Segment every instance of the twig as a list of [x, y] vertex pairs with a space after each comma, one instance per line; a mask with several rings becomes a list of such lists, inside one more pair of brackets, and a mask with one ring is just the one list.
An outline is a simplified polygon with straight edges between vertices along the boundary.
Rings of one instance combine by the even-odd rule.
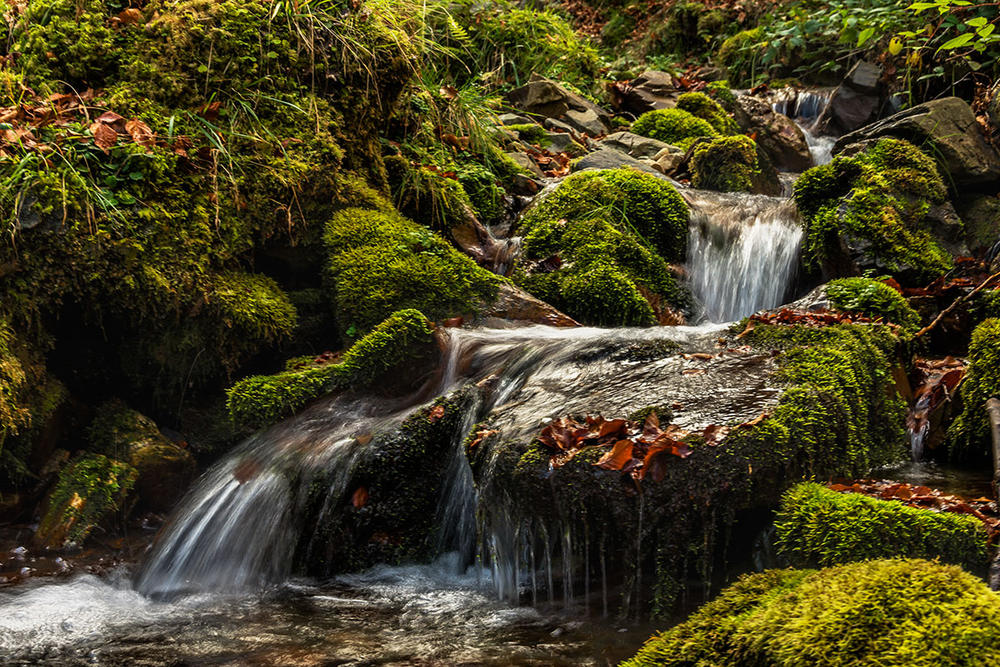
[[[993, 478], [995, 496], [1000, 497], [1000, 399], [993, 397], [986, 402], [986, 409], [989, 419], [991, 430], [994, 471]], [[998, 545], [993, 557], [989, 573], [989, 583], [992, 590], [1000, 590], [1000, 545]]]
[[990, 276], [975, 288], [965, 295], [957, 299], [949, 306], [945, 310], [941, 311], [933, 321], [914, 335], [914, 340], [919, 339], [937, 326], [943, 319], [947, 315], [956, 308], [970, 300], [976, 294], [984, 288], [991, 282], [1000, 277], [1000, 271]]

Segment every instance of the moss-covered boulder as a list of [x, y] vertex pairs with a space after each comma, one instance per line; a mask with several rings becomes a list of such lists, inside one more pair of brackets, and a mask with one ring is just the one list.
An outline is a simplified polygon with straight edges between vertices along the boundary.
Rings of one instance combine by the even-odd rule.
[[735, 120], [730, 116], [722, 105], [707, 94], [700, 92], [682, 93], [677, 99], [676, 108], [686, 111], [696, 117], [708, 122], [717, 133], [724, 135], [735, 134], [739, 129]]
[[743, 577], [681, 625], [651, 639], [624, 667], [723, 665], [735, 667], [813, 665], [831, 666], [848, 664], [868, 667], [891, 665], [971, 667], [1000, 661], [1000, 594], [990, 591], [981, 581], [955, 567], [919, 560], [882, 560], [816, 570], [775, 570]]
[[953, 456], [962, 459], [988, 461], [991, 453], [991, 438], [990, 425], [985, 405], [990, 398], [1000, 396], [1000, 319], [991, 318], [984, 321], [974, 329], [969, 346], [968, 369], [960, 389], [962, 411], [949, 428], [947, 434], [947, 444]]
[[674, 145], [686, 150], [700, 138], [714, 138], [720, 133], [708, 121], [680, 108], [672, 109], [659, 109], [647, 112], [640, 116], [631, 127], [632, 132]]
[[303, 363], [276, 375], [254, 376], [242, 379], [227, 391], [227, 406], [233, 421], [252, 427], [263, 427], [293, 415], [311, 401], [336, 390], [351, 389], [355, 390], [372, 389], [383, 395], [396, 395], [418, 389], [436, 370], [441, 352], [432, 325], [421, 312], [410, 309], [394, 313], [359, 340], [337, 360], [321, 358]]
[[897, 557], [936, 559], [961, 566], [978, 574], [986, 569], [988, 557], [988, 535], [983, 523], [972, 516], [908, 507], [897, 501], [877, 499], [854, 493], [842, 493], [814, 483], [803, 483], [792, 488], [783, 496], [776, 520], [778, 549], [795, 567], [823, 567], [857, 561]]
[[87, 454], [72, 463], [60, 473], [55, 486], [50, 492], [43, 503], [43, 514], [34, 537], [35, 544], [43, 548], [56, 550], [80, 545], [101, 522], [109, 518], [114, 512], [125, 509], [125, 501], [137, 477], [137, 471], [127, 463], [111, 459], [99, 454]]
[[103, 454], [112, 459], [127, 462], [136, 472], [135, 491], [143, 508], [158, 512], [169, 511], [187, 488], [195, 474], [196, 463], [190, 452], [176, 445], [164, 436], [151, 419], [118, 401], [111, 401], [100, 406], [88, 430], [89, 442], [89, 451]]
[[693, 187], [727, 192], [752, 190], [754, 183], [754, 177], [760, 170], [757, 157], [757, 146], [751, 138], [744, 135], [737, 135], [716, 138], [710, 141], [699, 143], [694, 149], [691, 161], [691, 183]]
[[833, 280], [825, 286], [826, 296], [832, 307], [843, 312], [860, 313], [872, 319], [879, 319], [899, 325], [904, 331], [912, 332], [919, 328], [921, 321], [920, 315], [912, 308], [900, 292], [885, 282], [868, 278], [853, 277]]
[[952, 266], [952, 256], [946, 248], [950, 231], [935, 226], [930, 215], [933, 207], [945, 201], [946, 189], [933, 160], [911, 144], [898, 139], [882, 139], [852, 157], [838, 157], [829, 164], [809, 169], [795, 184], [795, 200], [806, 224], [807, 234], [804, 259], [808, 266], [821, 269], [826, 277], [854, 275], [868, 269], [890, 273], [903, 281], [921, 283], [941, 275]]

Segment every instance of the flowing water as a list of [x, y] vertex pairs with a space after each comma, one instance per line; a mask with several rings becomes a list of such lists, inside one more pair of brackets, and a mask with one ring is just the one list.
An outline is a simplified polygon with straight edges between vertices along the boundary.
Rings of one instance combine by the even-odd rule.
[[777, 113], [781, 113], [793, 119], [803, 132], [815, 165], [828, 164], [832, 159], [832, 150], [837, 137], [816, 134], [815, 129], [817, 122], [829, 103], [833, 93], [832, 89], [800, 90], [788, 88], [779, 91], [772, 106]]

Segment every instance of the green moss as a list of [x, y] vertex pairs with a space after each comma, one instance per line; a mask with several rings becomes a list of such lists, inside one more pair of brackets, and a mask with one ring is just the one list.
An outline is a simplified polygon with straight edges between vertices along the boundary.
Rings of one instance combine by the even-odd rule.
[[717, 138], [698, 144], [694, 150], [691, 163], [692, 187], [724, 191], [748, 191], [752, 188], [754, 175], [760, 172], [757, 159], [757, 148], [755, 142], [744, 134]]
[[810, 169], [795, 184], [795, 200], [806, 222], [805, 262], [814, 266], [845, 261], [840, 257], [840, 238], [863, 239], [871, 247], [865, 251], [868, 260], [876, 262], [895, 274], [915, 282], [924, 282], [940, 275], [953, 266], [951, 257], [934, 238], [924, 219], [931, 206], [944, 200], [945, 188], [933, 160], [904, 140], [884, 139], [854, 157], [838, 157], [830, 164]]
[[354, 344], [337, 363], [317, 364], [269, 376], [254, 376], [241, 380], [227, 391], [227, 408], [233, 420], [241, 424], [257, 427], [269, 425], [294, 414], [311, 401], [338, 389], [349, 388], [362, 389], [378, 384], [398, 386], [407, 382], [388, 376], [406, 366], [411, 380], [418, 379], [416, 371], [420, 361], [431, 358], [435, 349], [433, 329], [423, 314], [415, 310], [404, 310], [395, 313]]
[[159, 440], [163, 437], [154, 421], [118, 400], [112, 400], [100, 405], [87, 431], [89, 450], [114, 458], [127, 460], [129, 445], [134, 442], [152, 439]]
[[831, 281], [826, 287], [827, 297], [834, 308], [847, 312], [857, 312], [874, 319], [880, 318], [899, 325], [908, 331], [915, 331], [920, 325], [921, 320], [919, 315], [899, 292], [883, 282], [867, 278], [846, 278]]
[[745, 86], [754, 85], [757, 79], [763, 71], [763, 64], [761, 60], [765, 46], [763, 28], [757, 27], [742, 31], [724, 40], [715, 54], [715, 62], [727, 70], [729, 80], [736, 86]]
[[668, 262], [677, 262], [683, 260], [686, 244], [689, 212], [683, 199], [669, 183], [650, 174], [627, 168], [610, 170], [586, 171], [574, 174], [565, 179], [558, 188], [526, 214], [522, 223], [529, 231], [537, 225], [565, 220], [603, 219], [621, 230], [636, 233], [651, 244], [652, 248]]
[[459, 182], [466, 193], [473, 209], [480, 221], [488, 225], [501, 222], [506, 214], [506, 194], [498, 182], [497, 174], [478, 163], [467, 163], [459, 166], [457, 176]]
[[977, 573], [987, 565], [987, 532], [982, 522], [971, 516], [908, 507], [897, 501], [876, 499], [853, 493], [840, 493], [814, 483], [803, 483], [792, 488], [783, 496], [781, 506], [776, 518], [778, 549], [795, 566], [826, 566], [878, 558], [902, 557], [936, 559], [963, 566]]
[[990, 425], [985, 406], [987, 400], [1000, 395], [1000, 319], [986, 319], [974, 329], [969, 346], [967, 373], [961, 385], [962, 412], [948, 429], [947, 440], [952, 456], [959, 459], [989, 460], [991, 442]]
[[540, 125], [532, 123], [527, 124], [518, 124], [507, 126], [506, 129], [517, 133], [521, 140], [534, 144], [539, 144], [544, 148], [547, 144], [547, 139], [548, 131]]
[[674, 108], [650, 111], [643, 114], [632, 124], [632, 131], [637, 134], [659, 140], [686, 150], [696, 141], [703, 137], [712, 138], [718, 136], [718, 131], [707, 121], [681, 109]]
[[915, 667], [971, 667], [1000, 661], [1000, 595], [990, 591], [981, 581], [955, 567], [918, 560], [887, 560], [839, 566], [822, 570], [784, 570], [744, 576], [684, 623], [650, 640], [635, 657], [622, 664], [628, 667], [683, 665], [730, 665], [734, 667], [812, 665], [909, 665]]
[[411, 219], [422, 223], [437, 230], [446, 231], [467, 221], [472, 211], [470, 199], [462, 184], [457, 178], [444, 175], [440, 170], [433, 170], [420, 165], [412, 165], [403, 156], [391, 156], [385, 160], [394, 202], [398, 210]]
[[736, 97], [730, 88], [728, 80], [710, 82], [706, 85], [705, 90], [708, 95], [714, 99], [727, 111], [732, 112], [736, 105]]
[[335, 304], [338, 320], [344, 331], [363, 331], [383, 320], [396, 310], [414, 308], [435, 319], [474, 313], [496, 296], [501, 278], [476, 265], [472, 259], [458, 252], [437, 235], [397, 214], [358, 209], [347, 209], [336, 214], [326, 227], [324, 239], [329, 254], [328, 271], [330, 293]]
[[81, 544], [99, 523], [112, 512], [123, 508], [125, 499], [137, 476], [136, 470], [129, 465], [98, 454], [88, 454], [70, 465], [60, 473], [58, 481], [46, 500], [46, 510], [35, 535], [36, 541], [42, 546], [59, 549], [71, 544]]
[[697, 117], [707, 121], [719, 134], [728, 135], [735, 134], [738, 130], [737, 124], [720, 104], [704, 93], [698, 92], [682, 93], [677, 100], [676, 108], [686, 111]]

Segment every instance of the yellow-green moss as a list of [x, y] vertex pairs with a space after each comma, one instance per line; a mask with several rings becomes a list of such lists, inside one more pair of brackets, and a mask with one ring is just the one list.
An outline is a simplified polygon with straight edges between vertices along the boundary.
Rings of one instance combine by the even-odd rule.
[[679, 108], [649, 111], [643, 114], [632, 125], [632, 132], [674, 145], [686, 150], [696, 141], [700, 138], [712, 138], [718, 136], [718, 131], [707, 121]]
[[726, 70], [730, 81], [737, 86], [755, 85], [756, 80], [763, 71], [763, 65], [761, 59], [764, 46], [763, 39], [763, 30], [758, 27], [739, 32], [723, 41], [715, 55], [715, 61]]
[[698, 92], [682, 93], [677, 99], [676, 108], [686, 111], [697, 117], [706, 121], [719, 133], [725, 135], [735, 134], [738, 130], [738, 126], [721, 105], [704, 93]]
[[881, 500], [854, 493], [840, 493], [814, 483], [803, 483], [792, 488], [784, 495], [776, 519], [778, 549], [794, 566], [821, 567], [878, 558], [902, 557], [936, 559], [963, 566], [975, 572], [983, 571], [987, 563], [987, 532], [982, 522], [971, 516], [908, 507], [895, 500]]
[[778, 570], [745, 576], [682, 624], [650, 640], [635, 657], [623, 663], [623, 667], [719, 665], [742, 667], [765, 665], [776, 667], [853, 665], [860, 667], [904, 665], [911, 667], [975, 667], [1000, 661], [1000, 597], [981, 581], [958, 568], [920, 560], [885, 560], [845, 565], [821, 570]]
[[962, 412], [949, 428], [947, 434], [947, 441], [953, 456], [959, 459], [988, 460], [990, 455], [991, 437], [989, 420], [985, 405], [987, 400], [993, 397], [1000, 397], [1000, 319], [991, 318], [983, 321], [974, 329], [969, 346], [967, 373], [961, 385]]
[[834, 280], [827, 284], [826, 293], [831, 305], [838, 310], [854, 313], [860, 313], [873, 319], [881, 318], [888, 322], [898, 324], [906, 331], [913, 331], [920, 326], [921, 319], [919, 315], [899, 292], [882, 281], [866, 278], [855, 277]]
[[757, 157], [757, 147], [754, 141], [745, 135], [737, 135], [716, 138], [709, 141], [700, 143], [695, 147], [691, 161], [692, 187], [724, 191], [748, 191], [752, 188], [754, 175], [760, 172]]

